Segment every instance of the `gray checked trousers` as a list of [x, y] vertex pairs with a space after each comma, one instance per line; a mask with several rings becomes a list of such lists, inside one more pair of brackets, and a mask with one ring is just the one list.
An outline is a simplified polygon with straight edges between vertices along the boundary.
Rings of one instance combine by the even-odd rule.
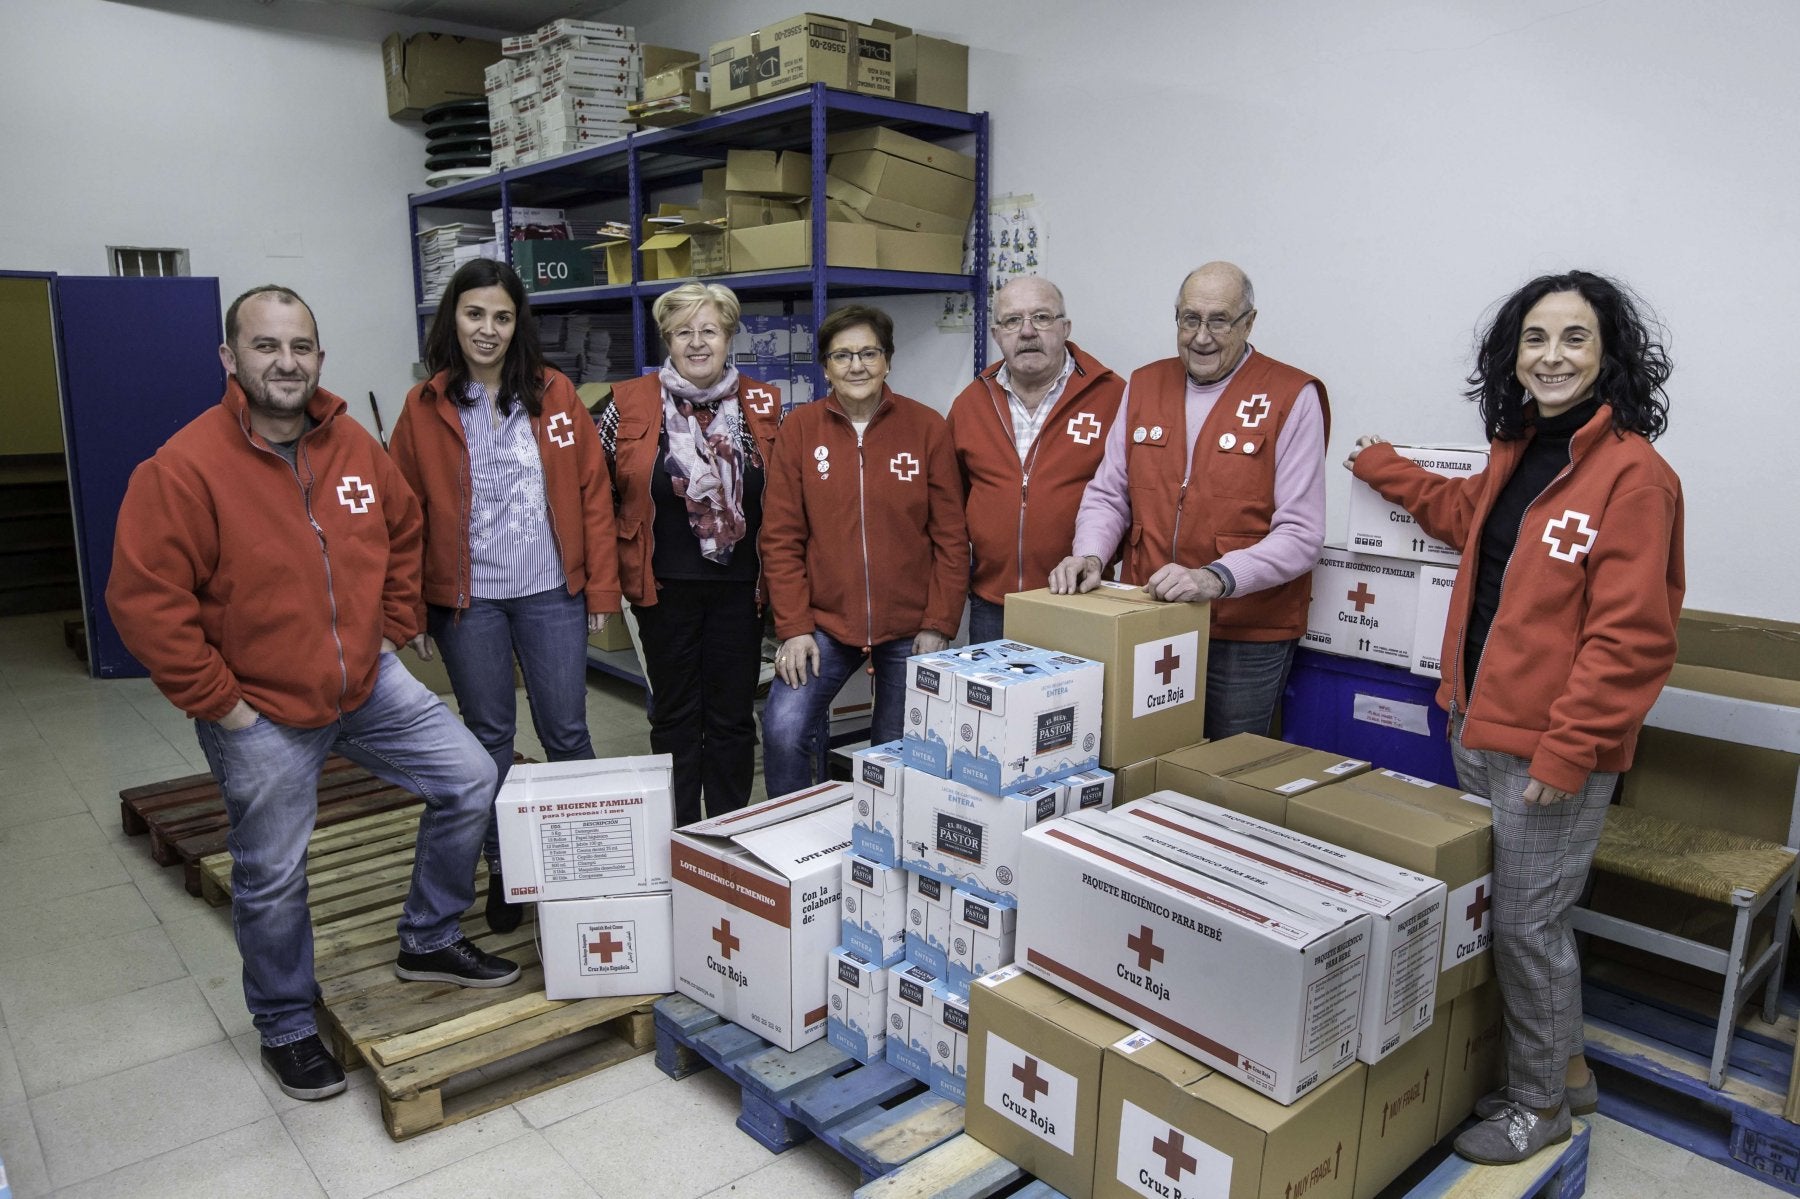
[[1456, 719], [1451, 730], [1453, 759], [1461, 787], [1491, 801], [1493, 826], [1493, 949], [1503, 1005], [1509, 1097], [1537, 1109], [1562, 1102], [1568, 1060], [1584, 1050], [1580, 965], [1569, 913], [1582, 894], [1616, 783], [1617, 773], [1593, 772], [1580, 794], [1551, 806], [1525, 805], [1521, 796], [1530, 779], [1527, 759], [1495, 751], [1467, 749], [1461, 742], [1461, 720]]

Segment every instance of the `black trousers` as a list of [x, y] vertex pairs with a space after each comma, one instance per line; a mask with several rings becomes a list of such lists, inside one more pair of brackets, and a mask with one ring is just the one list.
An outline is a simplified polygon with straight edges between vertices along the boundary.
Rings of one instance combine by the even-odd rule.
[[652, 692], [650, 741], [653, 752], [672, 754], [675, 821], [679, 827], [698, 820], [704, 816], [716, 816], [745, 806], [751, 794], [756, 733], [753, 709], [760, 664], [763, 621], [756, 607], [754, 582], [663, 580], [655, 606], [633, 608]]

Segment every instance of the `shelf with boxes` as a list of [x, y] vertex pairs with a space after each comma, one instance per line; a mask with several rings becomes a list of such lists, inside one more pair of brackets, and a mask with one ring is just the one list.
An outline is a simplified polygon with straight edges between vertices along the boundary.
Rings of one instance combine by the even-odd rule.
[[[974, 300], [973, 357], [981, 362], [988, 298], [979, 272], [964, 271], [965, 263], [986, 261], [989, 117], [814, 85], [672, 128], [640, 131], [601, 145], [408, 197], [421, 342], [456, 238], [483, 234], [491, 224], [510, 262], [525, 273], [534, 308], [547, 312], [631, 312], [631, 374], [655, 360], [655, 332], [647, 320], [650, 301], [688, 277], [715, 279], [752, 300], [808, 305], [815, 315], [833, 298], [914, 292], [970, 292]], [[520, 239], [520, 230], [560, 209], [567, 213], [573, 238]]]

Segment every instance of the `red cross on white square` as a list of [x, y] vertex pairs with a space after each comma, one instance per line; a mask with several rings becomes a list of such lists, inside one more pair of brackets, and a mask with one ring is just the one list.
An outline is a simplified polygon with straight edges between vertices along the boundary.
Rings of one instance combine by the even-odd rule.
[[1587, 514], [1567, 509], [1560, 517], [1547, 522], [1541, 540], [1551, 546], [1550, 556], [1566, 562], [1575, 563], [1581, 555], [1590, 551], [1597, 535], [1597, 529], [1589, 525], [1589, 518]]
[[1267, 393], [1259, 393], [1251, 396], [1239, 404], [1236, 411], [1240, 422], [1244, 428], [1257, 428], [1268, 415], [1270, 407]]
[[614, 939], [610, 931], [602, 931], [598, 940], [587, 944], [588, 952], [601, 958], [603, 963], [610, 965], [614, 954], [621, 952], [626, 948], [625, 944]]
[[1152, 930], [1147, 926], [1140, 926], [1140, 930], [1135, 934], [1129, 935], [1126, 940], [1127, 948], [1136, 955], [1140, 969], [1150, 970], [1153, 962], [1161, 963], [1165, 957], [1165, 950], [1154, 943]]
[[1152, 1153], [1164, 1160], [1164, 1173], [1169, 1180], [1178, 1182], [1184, 1173], [1197, 1171], [1198, 1159], [1185, 1151], [1185, 1139], [1181, 1131], [1170, 1128], [1166, 1139], [1161, 1137], [1152, 1138]]
[[1356, 588], [1347, 593], [1346, 598], [1353, 603], [1358, 613], [1362, 613], [1368, 605], [1373, 603], [1377, 597], [1368, 588], [1366, 581], [1359, 581]]
[[574, 442], [573, 425], [567, 413], [555, 413], [546, 426], [546, 432], [550, 440], [557, 445], [566, 448], [573, 446]]
[[720, 946], [720, 956], [728, 961], [731, 957], [732, 953], [741, 947], [741, 939], [732, 933], [730, 919], [722, 919], [720, 923], [712, 932], [712, 938]]
[[1021, 1064], [1013, 1066], [1011, 1073], [1014, 1079], [1019, 1082], [1023, 1098], [1027, 1102], [1034, 1102], [1039, 1095], [1047, 1095], [1050, 1090], [1049, 1081], [1038, 1073], [1038, 1063], [1034, 1057], [1026, 1056]]
[[920, 464], [917, 458], [909, 452], [903, 451], [890, 461], [890, 470], [903, 482], [910, 482], [919, 472]]
[[367, 484], [358, 476], [347, 475], [342, 478], [336, 493], [340, 503], [356, 514], [367, 513], [376, 496], [373, 487]]
[[749, 410], [759, 415], [766, 415], [770, 413], [773, 407], [776, 397], [774, 392], [761, 386], [754, 386], [746, 389], [745, 394], [746, 401], [756, 401], [745, 404]]
[[1092, 443], [1100, 436], [1103, 430], [1100, 422], [1092, 413], [1084, 412], [1070, 418], [1067, 424], [1067, 433], [1077, 443], [1084, 446]]

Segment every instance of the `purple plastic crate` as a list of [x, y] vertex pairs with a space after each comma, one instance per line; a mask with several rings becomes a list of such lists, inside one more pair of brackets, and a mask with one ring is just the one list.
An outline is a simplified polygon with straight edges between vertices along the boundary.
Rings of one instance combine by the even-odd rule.
[[1387, 665], [1299, 648], [1282, 698], [1281, 735], [1285, 741], [1373, 762], [1377, 767], [1395, 770], [1452, 787], [1458, 786], [1447, 737], [1447, 714], [1434, 702], [1439, 680]]

